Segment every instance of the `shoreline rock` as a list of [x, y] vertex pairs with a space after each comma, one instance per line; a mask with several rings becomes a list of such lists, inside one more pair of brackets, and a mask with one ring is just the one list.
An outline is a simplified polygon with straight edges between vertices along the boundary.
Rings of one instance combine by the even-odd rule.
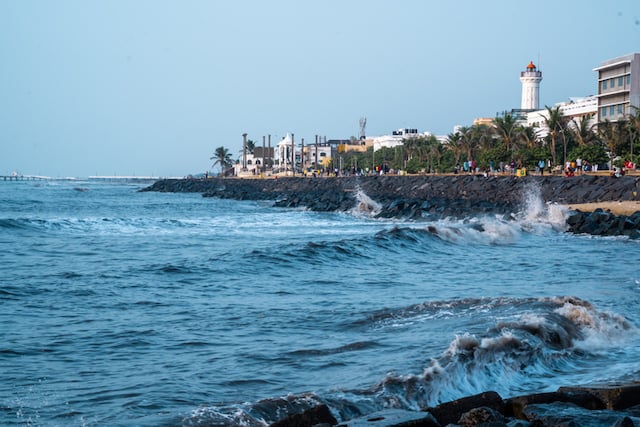
[[[317, 396], [309, 395], [299, 396], [307, 402], [307, 406], [291, 412], [269, 425], [279, 427], [324, 426], [355, 427], [433, 427], [456, 426], [468, 427], [477, 426], [507, 427], [516, 426], [522, 427], [599, 426], [640, 426], [640, 382], [631, 384], [596, 387], [573, 386], [559, 388], [556, 392], [538, 393], [503, 399], [498, 393], [490, 391], [443, 403], [434, 407], [427, 407], [420, 410], [387, 409], [340, 422], [334, 417], [328, 405]], [[277, 414], [278, 398], [260, 403], [267, 407], [274, 405], [269, 412]], [[297, 401], [296, 396], [288, 396], [289, 401]]]
[[[585, 175], [569, 178], [558, 176], [524, 176], [438, 175], [434, 176], [381, 176], [322, 178], [288, 177], [277, 179], [256, 179], [222, 178], [202, 180], [192, 179], [168, 179], [159, 181], [140, 191], [175, 192], [199, 192], [204, 196], [240, 200], [271, 200], [275, 206], [293, 208], [303, 207], [315, 211], [348, 211], [355, 208], [366, 210], [374, 208], [363, 201], [364, 195], [379, 205], [378, 217], [434, 220], [447, 217], [463, 218], [472, 215], [486, 213], [509, 215], [526, 209], [529, 198], [536, 198], [546, 203], [557, 203], [562, 205], [637, 200], [640, 189], [640, 178], [629, 176], [613, 178], [607, 176]], [[625, 235], [635, 239], [640, 237], [640, 215], [618, 216], [597, 209], [593, 212], [574, 211], [567, 222], [569, 232], [599, 235]]]

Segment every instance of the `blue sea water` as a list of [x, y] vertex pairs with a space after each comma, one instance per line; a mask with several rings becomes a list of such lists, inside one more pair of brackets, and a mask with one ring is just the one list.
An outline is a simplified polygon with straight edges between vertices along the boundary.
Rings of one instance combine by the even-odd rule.
[[198, 194], [140, 193], [141, 185], [86, 182], [0, 182], [0, 425], [75, 426], [265, 425], [277, 419], [278, 405], [284, 399], [322, 399], [341, 420], [389, 407], [415, 409], [491, 389], [505, 397], [550, 390], [566, 385], [625, 382], [639, 379], [640, 243], [622, 238], [599, 238], [563, 233], [565, 210], [540, 203], [533, 189], [526, 209], [512, 220], [489, 216], [429, 223], [373, 219], [358, 213], [321, 213], [272, 207], [270, 203], [203, 198]]

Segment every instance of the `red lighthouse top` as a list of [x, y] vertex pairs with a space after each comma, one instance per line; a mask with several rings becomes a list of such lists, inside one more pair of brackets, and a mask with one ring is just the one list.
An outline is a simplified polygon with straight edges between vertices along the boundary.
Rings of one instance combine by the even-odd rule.
[[536, 68], [536, 67], [531, 60], [530, 63], [526, 66], [527, 70], [535, 70]]

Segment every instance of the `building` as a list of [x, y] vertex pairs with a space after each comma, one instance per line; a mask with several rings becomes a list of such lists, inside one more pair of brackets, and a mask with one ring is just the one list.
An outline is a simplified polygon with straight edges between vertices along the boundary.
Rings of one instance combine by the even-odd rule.
[[634, 53], [605, 61], [598, 67], [593, 70], [598, 73], [598, 110], [600, 120], [616, 121], [635, 112], [631, 108], [640, 108], [640, 53]]
[[[563, 117], [567, 120], [569, 126], [574, 126], [583, 119], [588, 119], [591, 125], [597, 124], [598, 120], [598, 96], [580, 97], [572, 98], [568, 101], [557, 103], [554, 107], [559, 107]], [[530, 112], [526, 116], [526, 125], [537, 129], [537, 137], [542, 138], [548, 134], [548, 129], [546, 125], [546, 121], [549, 116], [547, 108]]]
[[520, 80], [522, 84], [521, 110], [528, 111], [539, 110], [539, 89], [542, 78], [542, 73], [538, 70], [531, 60], [525, 69], [527, 70], [521, 72], [520, 76]]
[[322, 168], [328, 168], [332, 158], [332, 145], [326, 142], [317, 144], [313, 143], [303, 147], [303, 169], [312, 168], [318, 170]]
[[373, 144], [373, 152], [380, 150], [382, 148], [393, 148], [398, 146], [403, 145], [403, 140], [409, 138], [416, 138], [420, 136], [428, 136], [431, 134], [419, 134], [417, 129], [400, 129], [396, 131], [393, 131], [391, 135], [385, 135], [377, 137], [370, 138], [371, 142], [369, 144]]
[[[292, 170], [292, 151], [294, 148], [293, 140], [294, 136], [287, 133], [285, 137], [283, 137], [281, 141], [277, 143], [274, 153], [274, 161], [273, 165], [274, 169], [274, 172], [283, 172]], [[300, 157], [300, 152], [298, 151], [293, 155], [298, 158]]]

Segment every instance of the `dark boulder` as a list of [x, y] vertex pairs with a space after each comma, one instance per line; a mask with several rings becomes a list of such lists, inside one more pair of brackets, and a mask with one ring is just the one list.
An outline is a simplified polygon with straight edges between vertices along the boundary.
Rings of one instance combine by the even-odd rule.
[[459, 399], [451, 402], [443, 403], [433, 408], [425, 409], [434, 416], [443, 427], [449, 424], [456, 424], [464, 414], [474, 409], [485, 407], [501, 413], [504, 413], [504, 403], [501, 397], [498, 393], [490, 391]]

